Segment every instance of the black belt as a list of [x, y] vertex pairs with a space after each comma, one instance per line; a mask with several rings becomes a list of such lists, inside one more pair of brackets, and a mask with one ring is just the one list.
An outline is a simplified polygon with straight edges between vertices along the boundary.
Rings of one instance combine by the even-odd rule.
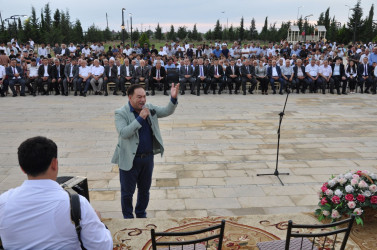
[[153, 153], [151, 152], [148, 153], [136, 154], [135, 153], [135, 157], [141, 158], [142, 159], [148, 157], [149, 155], [153, 155]]

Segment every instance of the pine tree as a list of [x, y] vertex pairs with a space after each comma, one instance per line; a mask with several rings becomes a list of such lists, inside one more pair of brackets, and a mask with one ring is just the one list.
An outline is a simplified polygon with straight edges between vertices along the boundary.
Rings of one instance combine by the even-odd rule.
[[245, 18], [241, 17], [240, 25], [238, 33], [239, 33], [239, 38], [241, 42], [245, 37], [244, 21], [244, 19]]
[[159, 40], [163, 40], [164, 38], [162, 32], [162, 30], [159, 24], [159, 22], [155, 30], [155, 39]]
[[40, 43], [39, 27], [38, 20], [35, 9], [36, 8], [32, 7], [32, 14], [30, 19], [31, 31], [30, 33], [25, 33], [29, 35], [28, 39], [29, 38], [32, 38], [36, 43]]
[[230, 41], [232, 41], [236, 40], [235, 32], [232, 24], [228, 30], [228, 36]]
[[251, 23], [249, 34], [249, 36], [250, 40], [257, 39], [258, 33], [257, 28], [256, 30], [256, 25], [255, 20], [256, 19], [252, 18]]
[[330, 7], [328, 8], [327, 9], [325, 13], [324, 21], [324, 25], [327, 31], [328, 29], [329, 31], [330, 26], [330, 22], [331, 20], [329, 10], [330, 12]]
[[373, 24], [374, 10], [374, 6], [373, 3], [370, 9], [369, 14], [366, 18], [361, 29], [362, 31], [361, 39], [366, 42], [368, 42], [372, 40], [374, 36], [373, 29]]
[[177, 33], [177, 37], [181, 40], [184, 40], [185, 39], [187, 35], [187, 31], [185, 26], [182, 26], [178, 27]]
[[195, 23], [192, 31], [192, 39], [195, 40], [199, 40], [198, 37], [199, 39], [199, 35], [196, 24]]
[[324, 16], [324, 12], [321, 12], [321, 13], [317, 22], [317, 25], [324, 25], [325, 23], [324, 18], [325, 20]]
[[170, 40], [176, 40], [176, 36], [174, 27], [172, 24], [170, 30], [167, 34], [167, 39]]
[[220, 22], [221, 21], [217, 20], [215, 27], [212, 33], [212, 39], [222, 39], [222, 28], [220, 24]]
[[148, 44], [148, 48], [150, 46], [150, 42], [146, 33], [144, 32], [143, 32], [140, 37], [138, 41], [141, 46], [142, 46], [146, 43]]
[[48, 2], [45, 6], [44, 11], [44, 18], [45, 26], [44, 28], [46, 32], [49, 32], [51, 29], [52, 18], [51, 17], [51, 10]]
[[266, 17], [265, 20], [264, 25], [260, 34], [260, 39], [262, 40], [266, 40], [268, 39], [267, 35], [268, 37], [268, 17]]
[[349, 28], [349, 29], [353, 31], [353, 42], [355, 42], [358, 38], [359, 30], [363, 21], [361, 18], [362, 18], [363, 12], [361, 6], [360, 8], [361, 2], [361, 0], [358, 0], [358, 1], [355, 6], [352, 10], [353, 10], [352, 16], [349, 18], [349, 22], [347, 24]]
[[72, 41], [77, 44], [78, 43], [83, 43], [83, 31], [80, 20], [78, 19], [77, 18], [74, 26], [73, 29], [72, 37]]

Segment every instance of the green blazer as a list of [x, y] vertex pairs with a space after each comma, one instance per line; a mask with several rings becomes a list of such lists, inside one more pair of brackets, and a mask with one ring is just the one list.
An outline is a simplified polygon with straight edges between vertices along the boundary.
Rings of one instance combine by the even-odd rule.
[[[115, 124], [118, 134], [118, 142], [111, 162], [118, 165], [120, 169], [127, 171], [131, 169], [133, 165], [133, 161], [139, 144], [139, 135], [138, 131], [142, 126], [135, 118], [134, 113], [130, 111], [130, 105], [127, 103], [126, 105], [115, 111]], [[178, 102], [174, 105], [169, 99], [169, 104], [164, 107], [155, 106], [155, 105], [147, 103], [146, 106], [150, 110], [155, 110], [155, 114], [149, 116], [151, 121], [151, 126], [153, 133], [153, 154], [157, 154], [160, 153], [162, 157], [164, 150], [163, 143], [158, 122], [158, 118], [162, 118], [173, 114], [177, 106]]]

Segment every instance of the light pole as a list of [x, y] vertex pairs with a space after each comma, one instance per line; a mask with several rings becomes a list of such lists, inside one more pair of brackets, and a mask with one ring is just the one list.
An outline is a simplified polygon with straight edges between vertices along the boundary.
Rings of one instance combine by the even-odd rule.
[[124, 34], [125, 30], [124, 19], [124, 11], [127, 9], [123, 8], [122, 9], [122, 26], [121, 24], [122, 32], [122, 41], [124, 47]]
[[309, 14], [311, 15], [308, 15], [304, 17], [305, 21], [305, 39], [304, 39], [306, 43], [307, 29], [308, 21], [306, 20], [310, 17], [314, 15], [313, 14]]
[[9, 19], [13, 19], [14, 23], [15, 33], [16, 36], [17, 34], [17, 28], [16, 19], [22, 17], [29, 17], [26, 15], [12, 15], [12, 16], [4, 20], [8, 20], [8, 29], [9, 27]]
[[297, 21], [299, 18], [299, 12], [300, 8], [305, 7], [303, 6], [299, 6], [298, 8], [297, 17]]
[[130, 21], [130, 37], [131, 45], [130, 43], [131, 48], [133, 48], [132, 45], [132, 29], [133, 31], [132, 22], [132, 13], [129, 13]]

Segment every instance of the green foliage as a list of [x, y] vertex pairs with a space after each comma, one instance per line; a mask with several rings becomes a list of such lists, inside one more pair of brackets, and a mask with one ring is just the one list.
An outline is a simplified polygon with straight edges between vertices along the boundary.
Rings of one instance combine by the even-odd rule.
[[239, 39], [242, 41], [245, 37], [244, 21], [244, 18], [242, 17], [240, 22], [240, 26], [238, 30]]
[[162, 30], [158, 22], [156, 29], [155, 30], [155, 39], [159, 40], [163, 40], [164, 39], [164, 35], [162, 34]]
[[150, 42], [148, 37], [146, 33], [144, 33], [146, 32], [142, 33], [138, 41], [141, 47], [142, 45], [143, 47], [144, 43], [146, 43], [148, 44], [148, 47], [150, 47]]
[[177, 31], [177, 36], [180, 40], [184, 40], [186, 38], [187, 34], [187, 30], [185, 26], [180, 26]]
[[138, 29], [137, 29], [135, 30], [134, 30], [132, 34], [132, 38], [131, 38], [133, 42], [137, 42], [138, 41], [140, 37], [140, 33]]
[[212, 39], [214, 39], [218, 40], [222, 39], [222, 28], [220, 24], [220, 22], [221, 21], [217, 20], [215, 27], [212, 33]]
[[167, 39], [170, 40], [176, 40], [176, 35], [175, 30], [173, 25], [171, 25], [170, 30], [167, 34]]

